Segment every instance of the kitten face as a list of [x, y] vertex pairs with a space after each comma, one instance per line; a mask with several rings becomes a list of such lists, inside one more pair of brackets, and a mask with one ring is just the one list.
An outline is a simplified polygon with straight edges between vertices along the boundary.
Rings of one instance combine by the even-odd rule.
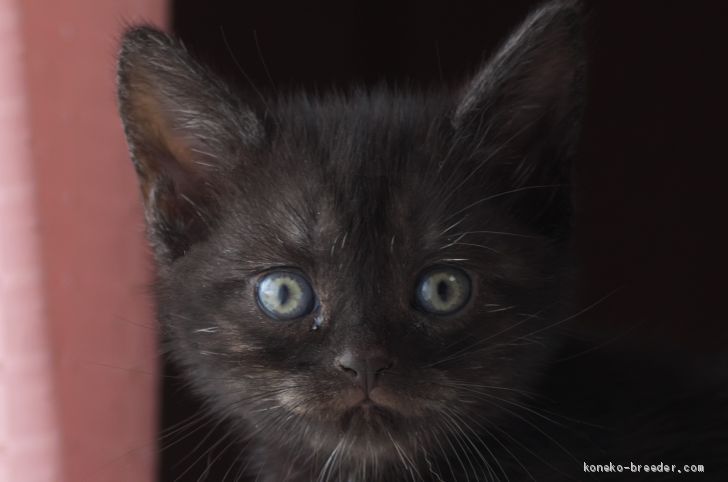
[[[334, 136], [327, 146], [317, 146], [315, 157], [301, 145], [286, 146], [284, 140], [293, 137], [287, 129], [310, 128], [309, 143], [319, 130], [347, 124], [347, 119], [323, 115], [327, 100], [313, 110], [307, 126], [287, 126], [279, 119], [278, 146], [247, 159], [260, 167], [237, 178], [240, 184], [223, 198], [222, 222], [205, 241], [196, 244], [167, 268], [161, 287], [161, 311], [173, 338], [182, 342], [186, 352], [177, 357], [211, 379], [226, 378], [226, 384], [208, 383], [216, 398], [232, 404], [239, 398], [261, 396], [236, 408], [244, 415], [274, 405], [301, 418], [307, 426], [321, 426], [326, 443], [334, 443], [341, 430], [353, 423], [364, 436], [354, 440], [384, 437], [399, 425], [420, 420], [426, 423], [448, 406], [468, 411], [479, 393], [459, 390], [459, 382], [517, 388], [544, 352], [536, 340], [519, 338], [539, 325], [539, 311], [553, 303], [548, 257], [555, 254], [540, 234], [481, 200], [508, 190], [509, 186], [494, 185], [488, 189], [455, 190], [473, 169], [437, 169], [454, 139], [441, 135], [428, 139], [425, 119], [436, 123], [437, 116], [409, 109], [408, 131], [396, 136], [414, 138], [403, 151], [372, 159], [365, 150], [377, 135], [366, 130], [346, 137]], [[312, 312], [291, 320], [275, 320], [260, 308], [256, 293], [262, 276], [281, 270], [298, 273], [309, 283], [317, 299]], [[432, 315], [416, 305], [418, 279], [432, 267], [457, 267], [468, 275], [473, 291], [464, 307], [451, 315]], [[380, 356], [389, 360], [393, 367], [382, 372], [369, 396], [378, 406], [373, 409], [358, 406], [365, 394], [336, 360], [349, 351], [361, 357]], [[364, 96], [354, 101], [356, 114], [376, 131], [385, 123], [403, 122], [391, 112], [370, 113], [383, 118], [376, 121], [365, 118], [378, 100]], [[499, 397], [510, 398], [509, 390], [500, 390]], [[491, 337], [491, 341], [474, 345], [474, 341]], [[418, 144], [424, 149], [419, 153], [411, 152]]]
[[563, 246], [569, 223], [567, 173], [579, 107], [580, 63], [572, 7], [553, 5], [536, 12], [462, 92], [395, 93], [384, 88], [318, 97], [299, 95], [267, 101], [262, 110], [244, 102], [163, 34], [147, 29], [132, 30], [125, 36], [120, 63], [120, 104], [133, 158], [140, 176], [150, 234], [158, 261], [157, 310], [173, 357], [185, 367], [195, 388], [206, 396], [220, 415], [244, 421], [253, 436], [272, 445], [308, 448], [327, 455], [336, 449], [358, 463], [396, 459], [403, 450], [416, 460], [424, 450], [438, 450], [459, 429], [498, 420], [509, 413], [509, 405], [535, 379], [553, 344], [549, 340], [562, 286]]

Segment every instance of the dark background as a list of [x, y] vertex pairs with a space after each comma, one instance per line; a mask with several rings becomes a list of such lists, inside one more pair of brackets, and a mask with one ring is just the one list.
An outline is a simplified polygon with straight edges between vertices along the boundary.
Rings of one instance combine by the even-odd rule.
[[[586, 2], [586, 38], [589, 61], [589, 96], [580, 155], [575, 170], [574, 187], [577, 212], [575, 243], [585, 268], [578, 296], [583, 307], [618, 289], [613, 295], [576, 320], [571, 329], [626, 349], [698, 358], [726, 353], [728, 315], [726, 271], [728, 174], [726, 103], [728, 44], [725, 38], [727, 14], [723, 1], [616, 1]], [[254, 2], [176, 0], [173, 4], [173, 28], [189, 48], [247, 91], [277, 91], [302, 88], [320, 90], [356, 83], [457, 84], [471, 74], [539, 1], [484, 1], [464, 3], [424, 1], [384, 2], [371, 1], [325, 2], [282, 1]], [[185, 469], [192, 467], [181, 480], [196, 480], [212, 458], [184, 439], [162, 453], [163, 480], [173, 480]], [[199, 409], [177, 385], [173, 368], [167, 368], [163, 424], [166, 428]], [[213, 467], [208, 480], [221, 480], [225, 470], [215, 476]], [[196, 454], [179, 463], [191, 450]]]

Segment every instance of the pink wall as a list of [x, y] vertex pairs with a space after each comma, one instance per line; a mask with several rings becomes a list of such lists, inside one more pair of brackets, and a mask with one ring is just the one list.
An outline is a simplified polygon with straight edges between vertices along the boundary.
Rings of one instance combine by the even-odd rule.
[[[37, 230], [37, 209], [29, 143], [30, 128], [27, 110], [27, 92], [23, 80], [23, 47], [21, 35], [21, 16], [16, 4], [8, 0], [0, 0], [0, 122], [0, 259], [0, 481], [48, 482], [60, 479], [59, 433], [55, 408], [48, 334], [44, 310], [40, 242]], [[47, 462], [38, 465], [38, 459]]]
[[163, 0], [87, 0], [45, 1], [0, 0], [0, 217], [0, 455], [0, 481], [141, 482], [153, 480], [155, 462], [157, 362], [154, 327], [147, 290], [150, 279], [149, 253], [145, 246], [137, 186], [116, 113], [114, 88], [115, 52], [123, 23], [143, 20], [164, 25], [167, 11]]

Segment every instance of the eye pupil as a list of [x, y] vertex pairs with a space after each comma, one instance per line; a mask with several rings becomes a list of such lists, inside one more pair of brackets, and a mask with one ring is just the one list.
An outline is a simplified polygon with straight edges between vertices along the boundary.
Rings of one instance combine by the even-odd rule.
[[279, 304], [284, 307], [287, 303], [290, 297], [290, 289], [287, 284], [283, 283], [280, 287], [278, 292], [278, 296]]
[[440, 281], [437, 286], [437, 293], [441, 301], [446, 302], [448, 301], [449, 296], [450, 292], [450, 288], [448, 284], [444, 281]]

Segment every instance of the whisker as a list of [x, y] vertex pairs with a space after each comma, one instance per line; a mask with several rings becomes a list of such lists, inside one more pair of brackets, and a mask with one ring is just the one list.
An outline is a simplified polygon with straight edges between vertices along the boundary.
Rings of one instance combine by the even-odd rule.
[[546, 184], [544, 185], [534, 185], [519, 187], [487, 196], [467, 205], [459, 210], [451, 214], [447, 219], [450, 219], [482, 203], [504, 196], [518, 193], [530, 190], [541, 189], [553, 189], [567, 186], [564, 184]]
[[553, 328], [564, 323], [574, 319], [582, 315], [591, 310], [602, 303], [608, 299], [616, 293], [622, 289], [620, 287], [613, 290], [591, 304], [577, 312], [572, 315], [562, 319], [556, 322], [526, 334], [519, 338], [531, 337], [531, 336]]
[[[464, 430], [458, 422], [454, 418], [459, 418], [453, 410], [447, 410], [442, 413], [451, 419], [452, 423], [461, 431], [474, 450], [476, 454], [482, 461], [487, 471], [493, 476], [493, 480], [499, 479], [491, 465], [486, 459], [482, 453], [475, 445], [472, 441], [471, 438], [466, 435]], [[489, 447], [484, 442], [481, 437], [476, 434], [468, 425], [463, 423], [463, 426], [467, 428], [476, 438], [485, 449], [503, 474], [507, 480], [509, 480], [505, 471]], [[478, 470], [473, 470], [476, 475]]]

